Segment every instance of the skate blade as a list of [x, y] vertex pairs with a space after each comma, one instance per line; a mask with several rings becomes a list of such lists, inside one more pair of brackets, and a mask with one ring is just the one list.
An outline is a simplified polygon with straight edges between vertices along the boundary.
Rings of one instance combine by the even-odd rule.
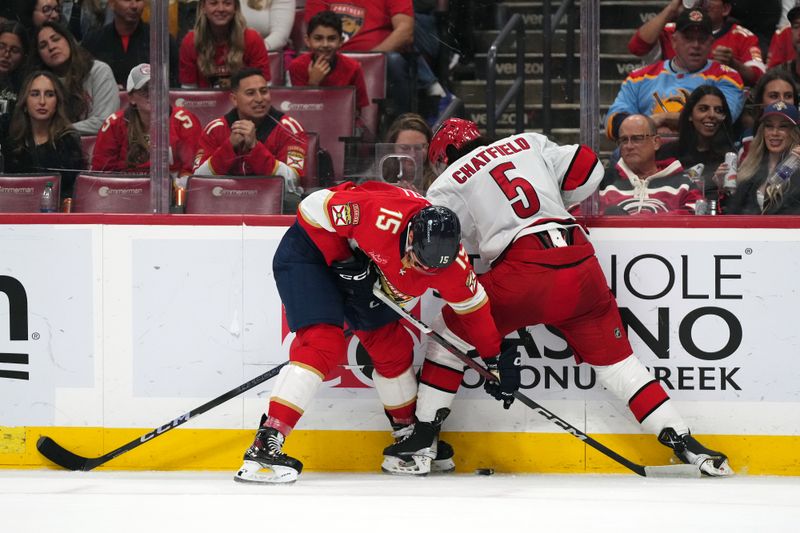
[[719, 466], [715, 466], [712, 458], [707, 458], [700, 463], [699, 467], [701, 472], [707, 476], [712, 477], [729, 477], [735, 475], [735, 473], [728, 463], [727, 459], [722, 462]]
[[381, 470], [385, 473], [395, 475], [418, 476], [425, 476], [431, 472], [431, 466], [432, 458], [425, 456], [416, 455], [410, 457], [411, 460], [407, 461], [395, 456], [384, 456], [384, 460], [381, 466]]
[[244, 463], [234, 477], [234, 481], [243, 483], [264, 484], [279, 484], [292, 483], [296, 481], [299, 475], [298, 471], [290, 467], [278, 465], [273, 465], [267, 466], [254, 461], [244, 461]]
[[445, 474], [454, 472], [456, 467], [454, 461], [451, 459], [443, 459], [439, 460], [432, 460], [431, 465], [430, 474]]

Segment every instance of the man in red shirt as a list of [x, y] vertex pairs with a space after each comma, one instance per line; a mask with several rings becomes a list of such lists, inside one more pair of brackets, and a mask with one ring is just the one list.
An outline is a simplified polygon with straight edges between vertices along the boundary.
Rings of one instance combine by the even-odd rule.
[[[393, 310], [372, 295], [376, 279], [396, 301], [406, 302], [425, 293], [430, 288], [435, 288], [469, 334], [469, 341], [490, 369], [499, 372], [499, 383], [512, 393], [519, 388], [519, 366], [500, 366], [509, 357], [517, 358], [516, 348], [500, 354], [501, 339], [491, 315], [491, 306], [460, 242], [461, 230], [457, 215], [447, 208], [434, 206], [414, 192], [385, 183], [368, 182], [358, 187], [349, 182], [313, 193], [301, 202], [296, 223], [288, 229], [275, 252], [272, 271], [285, 309], [288, 328], [297, 333], [290, 347], [290, 364], [283, 368], [273, 389], [267, 413], [263, 416], [252, 446], [245, 452], [244, 463], [233, 479], [253, 483], [283, 483], [295, 481], [302, 470], [302, 463], [282, 452], [284, 440], [294, 428], [326, 376], [346, 358], [343, 326], [345, 319], [374, 360], [373, 379], [380, 399], [394, 424], [413, 424], [418, 383], [412, 364], [413, 339]], [[431, 444], [408, 461], [428, 470], [438, 451], [436, 435]], [[444, 378], [440, 367], [427, 372], [438, 385]]]
[[[762, 59], [757, 37], [747, 29], [728, 19], [732, 6], [732, 0], [700, 0], [695, 7], [704, 7], [711, 20], [714, 39], [709, 57], [720, 63], [728, 66], [739, 72], [746, 86], [753, 86], [767, 69]], [[671, 0], [668, 4], [654, 17], [640, 27], [629, 42], [628, 48], [631, 53], [638, 56], [645, 56], [652, 52], [662, 59], [670, 59], [675, 57], [675, 51], [671, 43], [671, 37], [676, 31], [674, 20], [683, 9], [682, 0]]]
[[292, 86], [354, 86], [356, 90], [356, 105], [360, 109], [369, 105], [369, 100], [361, 66], [359, 62], [339, 53], [343, 40], [342, 20], [332, 11], [322, 11], [313, 16], [309, 22], [305, 41], [310, 51], [297, 57], [289, 66], [288, 70]]
[[232, 175], [236, 176], [257, 175], [281, 175], [286, 184], [285, 190], [299, 199], [301, 191], [298, 184], [300, 177], [304, 175], [304, 165], [308, 142], [306, 133], [298, 121], [271, 106], [271, 98], [267, 80], [260, 69], [244, 68], [231, 78], [231, 100], [235, 108], [224, 116], [209, 122], [200, 137], [198, 151], [195, 158], [195, 175]]
[[[325, 10], [331, 10], [340, 17], [345, 37], [341, 50], [358, 52], [372, 51], [387, 52], [387, 123], [400, 114], [411, 110], [411, 82], [408, 62], [402, 53], [413, 51], [414, 13], [412, 0], [307, 0], [305, 8], [305, 19], [308, 23], [314, 15]], [[451, 98], [438, 81], [426, 61], [416, 60], [418, 85], [423, 94], [438, 100], [439, 107]]]

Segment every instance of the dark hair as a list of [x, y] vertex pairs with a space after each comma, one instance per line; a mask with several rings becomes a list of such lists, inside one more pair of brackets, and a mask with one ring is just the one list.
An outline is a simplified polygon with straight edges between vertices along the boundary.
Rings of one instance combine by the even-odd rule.
[[[35, 29], [34, 28], [33, 23], [33, 14], [35, 10], [37, 4], [39, 0], [27, 0], [22, 3], [22, 7], [20, 9], [20, 20], [25, 26], [31, 30]], [[60, 8], [63, 0], [56, 0]]]
[[242, 80], [243, 80], [252, 76], [259, 76], [266, 79], [262, 70], [257, 68], [251, 67], [246, 67], [237, 71], [231, 78], [231, 90], [233, 91], [237, 90]]
[[766, 87], [771, 81], [780, 80], [787, 82], [792, 87], [794, 100], [794, 105], [800, 104], [798, 100], [798, 88], [790, 72], [781, 68], [772, 68], [765, 73], [759, 80], [753, 89], [750, 93], [752, 98], [752, 105], [756, 106], [758, 110], [755, 116], [760, 116], [763, 104], [764, 93], [766, 92]]
[[699, 85], [688, 97], [679, 117], [678, 124], [678, 147], [680, 155], [690, 153], [698, 146], [698, 132], [691, 122], [692, 111], [704, 96], [710, 95], [718, 97], [722, 103], [724, 117], [721, 125], [711, 140], [710, 149], [713, 153], [722, 154], [733, 150], [733, 132], [731, 112], [724, 94], [715, 85]]
[[340, 37], [343, 33], [343, 29], [341, 19], [337, 14], [329, 10], [316, 13], [309, 21], [307, 28], [307, 35], [311, 34], [313, 30], [320, 26], [328, 27], [334, 29]]
[[39, 52], [39, 36], [44, 29], [49, 28], [67, 40], [70, 51], [70, 56], [65, 66], [65, 72], [59, 76], [63, 81], [65, 92], [67, 113], [72, 123], [85, 119], [90, 108], [87, 96], [83, 86], [84, 82], [90, 73], [94, 61], [91, 56], [77, 41], [70, 31], [60, 23], [47, 21], [35, 32], [33, 47], [36, 51], [31, 57], [33, 67], [42, 70], [53, 70], [44, 63]]
[[28, 94], [33, 81], [40, 77], [44, 77], [51, 81], [57, 97], [57, 103], [55, 113], [51, 119], [48, 131], [49, 137], [48, 142], [52, 144], [58, 139], [74, 131], [66, 113], [65, 102], [65, 88], [56, 75], [49, 71], [41, 70], [30, 73], [23, 82], [11, 121], [9, 131], [9, 136], [16, 152], [20, 152], [32, 149], [34, 144], [30, 119], [27, 109]]
[[7, 33], [15, 34], [21, 42], [23, 53], [22, 61], [15, 71], [11, 72], [9, 76], [13, 88], [18, 91], [25, 71], [24, 65], [29, 54], [30, 50], [29, 38], [28, 33], [25, 28], [21, 23], [13, 21], [7, 21], [0, 24], [0, 35]]

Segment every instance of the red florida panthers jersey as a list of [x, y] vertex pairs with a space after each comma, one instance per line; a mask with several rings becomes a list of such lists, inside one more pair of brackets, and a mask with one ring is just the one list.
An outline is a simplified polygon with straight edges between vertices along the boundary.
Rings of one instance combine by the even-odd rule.
[[491, 316], [489, 301], [472, 268], [463, 247], [455, 261], [448, 266], [428, 275], [403, 266], [401, 260], [405, 252], [405, 242], [407, 227], [414, 214], [431, 204], [414, 192], [381, 182], [369, 182], [359, 186], [348, 182], [332, 188], [315, 192], [302, 201], [298, 210], [298, 221], [320, 250], [328, 263], [350, 257], [352, 249], [357, 247], [367, 254], [379, 269], [386, 288], [397, 298], [420, 296], [430, 288], [435, 289], [454, 310], [472, 335], [468, 340], [484, 358], [498, 354], [501, 339]]
[[[98, 134], [92, 154], [91, 169], [97, 171], [124, 171], [147, 172], [150, 167], [150, 157], [138, 163], [128, 163], [128, 121], [125, 115], [125, 110], [120, 110], [107, 118]], [[198, 139], [202, 131], [201, 124], [194, 114], [182, 107], [174, 107], [170, 119], [169, 135], [170, 151], [170, 173], [173, 177], [191, 175], [193, 170], [193, 165]]]

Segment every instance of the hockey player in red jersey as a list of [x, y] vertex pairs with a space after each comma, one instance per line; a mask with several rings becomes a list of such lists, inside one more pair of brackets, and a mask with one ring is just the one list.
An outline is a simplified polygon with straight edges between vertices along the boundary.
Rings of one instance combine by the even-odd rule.
[[[491, 143], [482, 138], [474, 122], [449, 118], [435, 134], [428, 149], [431, 163], [449, 167], [431, 185], [426, 196], [435, 205], [445, 206], [456, 213], [461, 223], [463, 244], [470, 252], [477, 251], [491, 270], [477, 277], [492, 301], [492, 314], [502, 336], [523, 327], [543, 323], [557, 327], [564, 335], [578, 362], [592, 364], [601, 384], [627, 403], [636, 419], [664, 445], [671, 447], [682, 462], [696, 464], [706, 475], [723, 476], [732, 474], [725, 454], [703, 447], [694, 437], [662, 387], [633, 354], [615, 300], [584, 230], [570, 215], [565, 207], [582, 201], [594, 191], [604, 174], [595, 152], [581, 145], [559, 146], [538, 133], [522, 133]], [[411, 453], [427, 444], [416, 433], [431, 434], [425, 425], [433, 421], [436, 413], [449, 407], [454, 395], [425, 382], [424, 371], [419, 386], [416, 414], [418, 421], [411, 436], [386, 449], [391, 454]], [[460, 339], [473, 343], [476, 337], [456, 319], [452, 309], [444, 308], [432, 325], [446, 338], [468, 349]], [[459, 383], [464, 364], [436, 343], [429, 343], [426, 361], [451, 369], [452, 383]], [[505, 390], [502, 379], [488, 388], [508, 408], [514, 400], [513, 390]], [[505, 351], [500, 359], [499, 369], [519, 363]]]
[[[243, 465], [234, 477], [238, 482], [279, 483], [295, 481], [302, 468], [301, 462], [281, 452], [283, 443], [300, 418], [327, 374], [345, 355], [343, 324], [346, 320], [371, 356], [374, 364], [373, 380], [379, 396], [394, 425], [409, 428], [414, 416], [417, 384], [412, 365], [413, 340], [392, 309], [373, 297], [372, 291], [377, 277], [385, 291], [400, 302], [421, 295], [430, 288], [437, 290], [464, 328], [475, 332], [474, 346], [490, 366], [499, 354], [501, 339], [493, 322], [490, 304], [460, 244], [460, 226], [456, 215], [446, 208], [433, 206], [416, 193], [384, 183], [370, 182], [357, 187], [348, 182], [330, 189], [314, 192], [301, 202], [296, 223], [288, 229], [276, 251], [272, 268], [290, 329], [297, 334], [290, 347], [290, 363], [281, 371], [252, 446], [245, 452]], [[439, 448], [433, 441], [425, 450], [407, 461], [428, 472]]]

